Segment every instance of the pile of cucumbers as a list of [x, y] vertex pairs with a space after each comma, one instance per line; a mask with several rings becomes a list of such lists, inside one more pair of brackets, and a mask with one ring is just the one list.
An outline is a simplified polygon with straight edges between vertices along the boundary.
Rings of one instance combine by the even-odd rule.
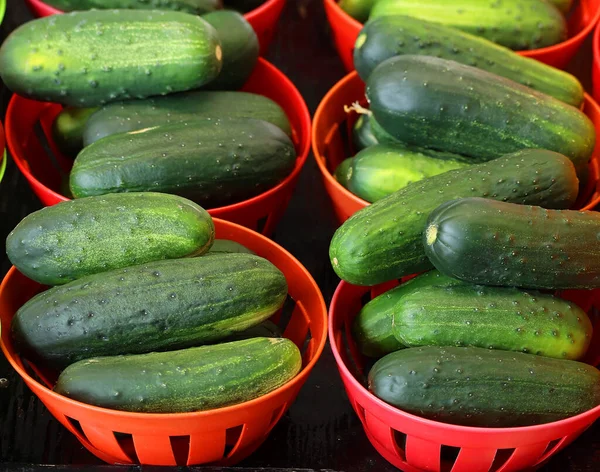
[[215, 240], [215, 228], [211, 216], [196, 203], [175, 195], [147, 191], [81, 198], [41, 209], [25, 217], [9, 235], [6, 242], [6, 254], [20, 272], [47, 287], [21, 306], [12, 319], [11, 334], [17, 351], [24, 357], [60, 374], [54, 388], [55, 392], [92, 405], [134, 412], [170, 413], [206, 410], [240, 403], [263, 395], [285, 384], [297, 375], [302, 366], [301, 353], [293, 342], [283, 337], [279, 327], [268, 319], [286, 303], [288, 287], [284, 274], [270, 262], [234, 241]]
[[259, 44], [254, 30], [241, 14], [232, 10], [215, 10], [199, 16], [183, 11], [169, 11], [195, 5], [216, 6], [219, 2], [203, 1], [161, 2], [165, 10], [134, 9], [140, 2], [116, 2], [132, 9], [77, 11], [30, 21], [14, 31], [0, 48], [0, 75], [9, 89], [18, 94], [32, 99], [62, 104], [64, 108], [52, 124], [52, 139], [61, 153], [74, 160], [64, 191], [67, 197], [78, 198], [116, 193], [152, 191], [179, 195], [210, 208], [236, 203], [260, 194], [282, 182], [294, 169], [297, 158], [289, 120], [282, 108], [267, 97], [240, 91], [258, 62]]

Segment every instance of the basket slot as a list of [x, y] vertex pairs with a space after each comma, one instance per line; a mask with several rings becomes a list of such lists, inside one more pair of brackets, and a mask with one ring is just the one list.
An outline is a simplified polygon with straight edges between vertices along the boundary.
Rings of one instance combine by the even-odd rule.
[[497, 472], [505, 472], [521, 470], [530, 467], [534, 464], [536, 464], [541, 456], [547, 448], [547, 443], [537, 443], [516, 448], [507, 460], [497, 468]]
[[297, 302], [295, 306], [290, 320], [284, 332], [284, 336], [292, 341], [300, 348], [302, 348], [308, 332], [310, 323], [310, 319], [306, 312], [302, 302]]
[[565, 447], [569, 444], [591, 425], [587, 425], [587, 426], [570, 434], [566, 436], [550, 442], [547, 447], [542, 456], [537, 463], [538, 464], [542, 463], [548, 459], [548, 458], [556, 453], [561, 449]]
[[365, 410], [363, 406], [358, 403], [358, 401], [354, 401], [353, 404], [354, 410], [362, 423], [364, 424], [366, 420], [365, 419]]
[[269, 430], [273, 428], [275, 425], [281, 418], [286, 411], [288, 407], [288, 403], [284, 403], [284, 404], [280, 406], [273, 411], [269, 425]]
[[307, 365], [313, 357], [316, 348], [316, 344], [313, 338], [307, 338], [304, 344], [306, 346], [305, 347], [302, 351], [302, 365]]
[[189, 454], [187, 458], [187, 465], [201, 464], [219, 461], [223, 458], [225, 452], [226, 438], [225, 430], [216, 430], [206, 434], [193, 434], [190, 436], [189, 447]]
[[[441, 446], [440, 444], [431, 442], [418, 437], [409, 435], [406, 440], [406, 461], [412, 466], [425, 470], [435, 472], [440, 472], [440, 452]], [[471, 470], [468, 472], [476, 472]]]
[[369, 431], [371, 438], [377, 442], [388, 451], [396, 451], [399, 457], [403, 455], [395, 440], [394, 430], [390, 428], [390, 426], [367, 410], [365, 410], [365, 416], [364, 416], [366, 428]]
[[492, 466], [496, 455], [497, 449], [461, 448], [451, 470], [451, 472], [488, 472]]
[[167, 465], [172, 466], [177, 465], [169, 436], [149, 435], [145, 435], [133, 434], [133, 439], [134, 447], [140, 463], [152, 465]]
[[117, 440], [112, 430], [105, 429], [96, 427], [90, 424], [82, 423], [81, 425], [82, 431], [84, 435], [92, 445], [93, 447], [110, 455], [120, 462], [125, 463], [131, 463], [132, 459], [126, 454]]
[[229, 459], [236, 455], [240, 454], [240, 451], [249, 448], [255, 449], [257, 443], [261, 443], [267, 435], [269, 431], [270, 419], [267, 414], [252, 418], [252, 422], [244, 423], [241, 434], [237, 442], [227, 455], [228, 460]]

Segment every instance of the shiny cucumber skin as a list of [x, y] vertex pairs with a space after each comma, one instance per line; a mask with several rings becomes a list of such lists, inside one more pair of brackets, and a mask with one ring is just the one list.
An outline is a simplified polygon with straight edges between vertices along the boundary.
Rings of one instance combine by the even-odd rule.
[[237, 202], [257, 195], [277, 185], [292, 172], [297, 157], [292, 141], [281, 129], [267, 122], [250, 118], [228, 119], [207, 119], [171, 124], [128, 133], [115, 134], [102, 139], [85, 148], [76, 158], [70, 176], [70, 187], [75, 198], [112, 193], [143, 191], [153, 191], [177, 194], [191, 199], [206, 207]]
[[405, 294], [396, 305], [393, 316], [393, 333], [397, 340], [407, 347], [432, 346], [442, 346], [477, 347], [529, 353], [553, 358], [577, 360], [584, 356], [591, 341], [592, 325], [586, 313], [574, 304], [548, 294], [522, 291], [516, 288], [494, 287], [462, 283], [451, 286], [424, 286]]
[[154, 97], [141, 100], [130, 100], [108, 104], [100, 108], [87, 122], [84, 129], [84, 145], [88, 146], [100, 139], [113, 134], [135, 131], [160, 125], [171, 124], [195, 119], [214, 118], [252, 118], [264, 120], [281, 128], [286, 134], [291, 135], [291, 126], [283, 109], [275, 102], [264, 96], [251, 93], [232, 91], [199, 91], [195, 90], [159, 97]]
[[52, 139], [62, 154], [73, 159], [74, 159], [84, 146], [83, 141], [83, 135], [86, 123], [91, 116], [98, 108], [85, 108], [65, 107], [56, 117], [52, 126]]
[[220, 239], [215, 239], [207, 254], [220, 253], [239, 253], [256, 254], [255, 252], [249, 249], [236, 241]]
[[12, 321], [12, 334], [19, 351], [40, 359], [48, 365], [62, 367], [85, 358], [178, 349], [218, 341], [257, 324], [268, 318], [281, 307], [287, 296], [287, 282], [281, 271], [265, 259], [249, 254], [223, 254], [194, 258], [176, 259], [154, 262], [87, 276], [68, 284], [52, 288], [35, 296], [19, 309]]
[[180, 12], [133, 10], [91, 10], [50, 16], [28, 22], [13, 31], [0, 48], [0, 76], [10, 90], [28, 98], [82, 107], [93, 107], [113, 101], [167, 94], [197, 88], [216, 79], [222, 67], [222, 51], [216, 30], [200, 17]]
[[339, 7], [343, 10], [349, 15], [358, 21], [364, 23], [368, 19], [371, 12], [373, 6], [377, 0], [339, 0]]
[[593, 123], [583, 112], [558, 100], [512, 81], [473, 67], [434, 57], [405, 55], [386, 60], [375, 69], [368, 79], [366, 94], [376, 121], [393, 137], [409, 144], [481, 158], [490, 159], [526, 148], [546, 149], [560, 153], [570, 158], [578, 169], [587, 165], [595, 144], [595, 131]]
[[567, 418], [589, 410], [600, 404], [600, 371], [590, 365], [575, 361], [550, 358], [523, 353], [468, 347], [440, 347], [433, 346], [406, 349], [392, 353], [378, 361], [369, 373], [369, 390], [382, 400], [402, 410], [431, 420], [467, 426], [490, 427], [516, 427], [547, 423]]
[[536, 206], [511, 204], [482, 198], [469, 198], [448, 202], [431, 212], [423, 238], [426, 254], [432, 263], [442, 272], [465, 281], [489, 285], [510, 286], [544, 289], [591, 289], [600, 287], [600, 215], [594, 211], [550, 210]]
[[439, 24], [404, 16], [386, 16], [370, 21], [364, 26], [357, 39], [354, 51], [354, 64], [361, 78], [366, 81], [377, 65], [389, 58], [400, 55], [415, 55], [434, 56], [472, 66], [509, 79], [548, 95], [576, 107], [580, 107], [584, 97], [584, 90], [578, 79], [570, 74], [533, 59], [521, 56], [511, 50], [479, 37]]
[[372, 117], [368, 114], [361, 114], [355, 123], [352, 130], [353, 143], [357, 151], [359, 151], [368, 147], [378, 144], [378, 140], [374, 135], [372, 131], [370, 121]]
[[437, 23], [488, 39], [493, 42], [515, 50], [523, 50], [536, 49], [557, 44], [567, 39], [567, 22], [556, 7], [544, 1], [533, 0], [432, 0], [417, 3], [410, 0], [378, 0], [372, 9], [370, 19], [393, 15], [403, 15]]
[[302, 363], [300, 351], [293, 342], [287, 339], [256, 338], [209, 346], [205, 346], [169, 352], [97, 358], [80, 361], [70, 366], [62, 372], [54, 389], [57, 393], [88, 404], [106, 408], [133, 412], [156, 413], [175, 413], [208, 410], [242, 403], [261, 396], [283, 385], [295, 377], [301, 369]]
[[221, 7], [221, 0], [163, 0], [151, 2], [147, 0], [45, 0], [45, 3], [66, 12], [96, 9], [139, 9], [146, 10], [151, 9], [180, 11], [198, 15], [210, 12]]
[[141, 193], [117, 194], [66, 201], [35, 211], [24, 218], [6, 238], [6, 255], [21, 273], [44, 285], [60, 285], [93, 274], [158, 260], [195, 256], [207, 252], [214, 241], [215, 229], [211, 216], [197, 204], [178, 196], [149, 192]]
[[334, 177], [340, 184], [346, 188], [348, 188], [349, 173], [351, 172], [353, 158], [347, 158], [338, 165], [334, 173]]
[[570, 208], [575, 201], [578, 191], [578, 181], [572, 163], [562, 155], [544, 150], [524, 150], [489, 162], [447, 172], [410, 185], [354, 214], [335, 233], [330, 244], [329, 255], [334, 269], [340, 278], [356, 285], [373, 285], [434, 268], [425, 254], [422, 238], [429, 214], [444, 202], [460, 198], [475, 196], [487, 197], [522, 204], [534, 204], [552, 208]]

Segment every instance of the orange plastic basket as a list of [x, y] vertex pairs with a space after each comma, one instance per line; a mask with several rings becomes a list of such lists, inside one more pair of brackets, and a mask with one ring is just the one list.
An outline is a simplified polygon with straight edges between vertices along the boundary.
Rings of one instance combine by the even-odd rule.
[[[342, 223], [357, 211], [370, 204], [345, 188], [333, 177], [333, 173], [341, 161], [355, 153], [351, 143], [352, 127], [357, 120], [358, 114], [353, 112], [345, 113], [344, 106], [348, 106], [357, 101], [365, 105], [365, 85], [356, 72], [352, 72], [342, 79], [328, 92], [319, 105], [314, 117], [312, 132], [312, 141], [313, 153], [317, 162], [327, 192], [332, 202], [338, 221]], [[585, 189], [581, 193], [575, 208], [587, 210], [593, 209], [600, 201], [600, 142], [597, 141], [595, 150], [590, 163], [590, 176]], [[600, 106], [586, 93], [583, 110], [595, 125], [596, 131], [600, 136]]]
[[[271, 235], [275, 227], [286, 209], [310, 149], [310, 131], [311, 123], [309, 111], [301, 95], [289, 79], [273, 65], [260, 57], [258, 64], [242, 90], [263, 95], [277, 102], [285, 111], [292, 126], [292, 138], [295, 144], [297, 155], [296, 164], [291, 174], [283, 181], [273, 188], [253, 198], [234, 204], [208, 210], [212, 216], [234, 222], [261, 232], [266, 235]], [[33, 101], [14, 94], [8, 106], [6, 117], [6, 130], [8, 146], [16, 164], [27, 180], [32, 189], [44, 205], [49, 206], [69, 199], [60, 193], [61, 182], [68, 174], [73, 161], [61, 155], [52, 138], [51, 127], [56, 116], [63, 107], [54, 103]], [[55, 163], [51, 156], [57, 157]]]
[[282, 312], [276, 314], [271, 320], [281, 326], [288, 319], [284, 334], [302, 350], [303, 367], [300, 373], [287, 384], [259, 398], [238, 405], [202, 412], [167, 414], [130, 413], [91, 406], [54, 393], [51, 389], [56, 376], [48, 373], [22, 358], [15, 352], [10, 335], [10, 324], [15, 311], [44, 287], [27, 278], [12, 267], [0, 286], [0, 318], [2, 325], [1, 347], [9, 362], [48, 409], [89, 451], [107, 463], [154, 465], [192, 465], [212, 463], [228, 466], [239, 462], [257, 449], [294, 400], [322, 352], [326, 341], [327, 325], [326, 306], [318, 287], [310, 274], [291, 254], [265, 237], [244, 227], [215, 218], [216, 238], [236, 240], [269, 260], [285, 274], [292, 303], [286, 303]]
[[[272, 40], [280, 16], [285, 5], [286, 0], [266, 0], [262, 5], [244, 15], [245, 19], [249, 22], [257, 34], [260, 46], [260, 54], [265, 55]], [[63, 13], [63, 11], [50, 6], [39, 0], [25, 0], [34, 16], [39, 17], [43, 17]]]
[[[600, 406], [576, 416], [560, 421], [536, 426], [513, 428], [486, 428], [458, 426], [424, 419], [392, 407], [371, 394], [365, 387], [366, 363], [352, 339], [350, 332], [352, 321], [363, 305], [364, 297], [372, 298], [392, 288], [396, 283], [373, 287], [361, 287], [341, 282], [334, 295], [329, 312], [329, 341], [350, 402], [360, 419], [369, 440], [375, 448], [386, 460], [405, 472], [439, 471], [466, 472], [514, 472], [538, 467], [553, 455], [573, 441], [600, 416]], [[578, 304], [589, 313], [595, 330], [586, 362], [595, 365], [600, 361], [600, 291], [566, 291], [561, 296]]]
[[600, 27], [596, 26], [593, 38], [593, 56], [592, 73], [592, 77], [593, 95], [596, 100], [600, 100]]
[[[596, 24], [600, 16], [600, 0], [580, 0], [575, 8], [568, 17], [568, 26], [569, 38], [565, 41], [556, 45], [538, 49], [525, 51], [518, 51], [521, 55], [535, 59], [558, 68], [564, 68], [574, 56]], [[354, 70], [353, 57], [354, 44], [363, 25], [351, 17], [338, 6], [338, 0], [324, 0], [326, 13], [333, 35], [336, 48], [347, 71]]]

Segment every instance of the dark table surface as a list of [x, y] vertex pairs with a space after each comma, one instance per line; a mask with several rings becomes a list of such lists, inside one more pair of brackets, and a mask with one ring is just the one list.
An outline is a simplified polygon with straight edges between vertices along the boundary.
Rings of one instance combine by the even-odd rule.
[[[273, 430], [270, 436], [257, 452], [237, 466], [246, 471], [309, 470], [332, 470], [352, 472], [373, 471], [387, 472], [397, 470], [379, 456], [367, 440], [360, 423], [348, 402], [330, 350], [328, 346], [294, 404]], [[55, 420], [23, 383], [4, 358], [0, 355], [0, 377], [7, 380], [0, 383], [0, 469], [18, 472], [53, 470], [69, 471], [86, 464], [86, 469], [95, 472], [126, 472], [142, 469], [146, 472], [160, 470], [155, 467], [126, 467], [106, 466], [84, 449], [74, 437]], [[321, 0], [288, 0], [273, 44], [267, 57], [294, 82], [304, 97], [312, 115], [325, 93], [346, 73], [333, 47]], [[294, 196], [274, 236], [274, 240], [295, 255], [311, 273], [323, 291], [326, 302], [330, 301], [338, 281], [329, 264], [328, 245], [336, 226], [332, 209], [313, 159], [309, 159], [303, 171]], [[9, 160], [5, 176], [0, 185], [0, 240], [4, 241], [9, 232], [24, 216], [42, 207], [13, 162]], [[579, 472], [600, 471], [600, 422], [597, 422], [576, 441], [549, 462], [541, 471]], [[18, 25], [32, 18], [22, 0], [8, 0], [7, 13], [0, 30], [2, 40]], [[570, 70], [578, 75], [586, 88], [590, 91], [591, 45], [589, 40], [570, 66]], [[10, 94], [3, 86], [0, 93], [0, 112], [4, 115]], [[1, 255], [0, 275], [4, 275], [10, 266], [7, 257]], [[240, 469], [192, 468], [201, 471], [228, 472]]]

